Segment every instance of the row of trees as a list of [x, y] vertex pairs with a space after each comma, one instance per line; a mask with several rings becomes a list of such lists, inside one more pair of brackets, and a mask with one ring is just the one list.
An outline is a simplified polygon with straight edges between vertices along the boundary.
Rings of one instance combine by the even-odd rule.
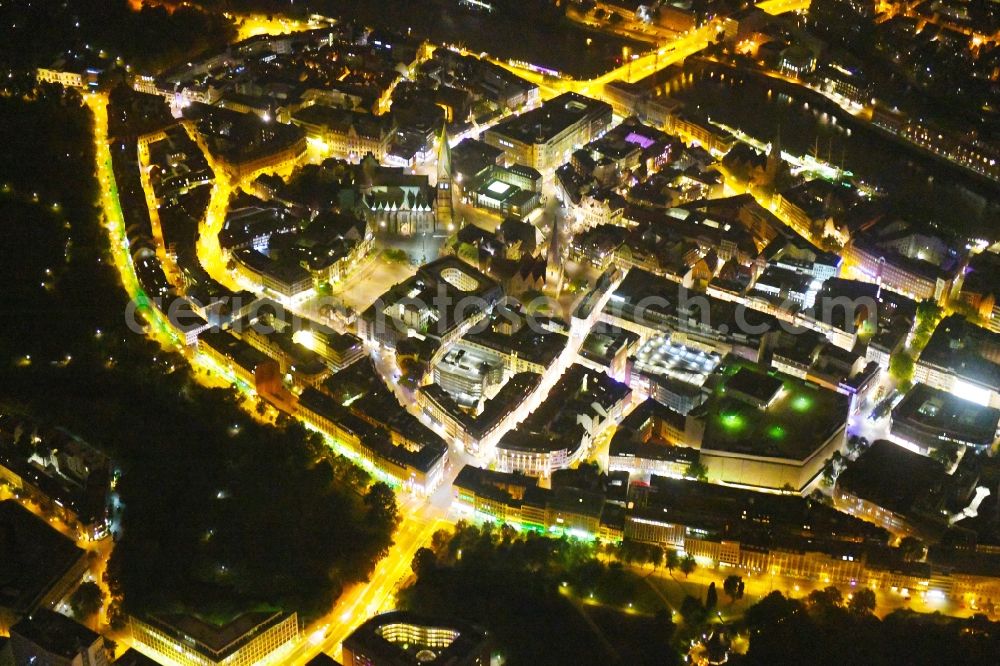
[[944, 314], [942, 307], [932, 300], [925, 300], [918, 303], [915, 323], [912, 337], [908, 347], [898, 350], [890, 357], [889, 370], [891, 376], [895, 379], [900, 390], [906, 390], [912, 381], [916, 358], [929, 341], [931, 336]]
[[652, 544], [626, 539], [617, 543], [606, 543], [601, 546], [602, 553], [616, 558], [625, 564], [650, 565], [655, 569], [663, 566], [671, 572], [678, 568], [687, 577], [698, 567], [693, 556], [685, 554], [682, 558], [675, 549], [665, 548], [657, 544]]

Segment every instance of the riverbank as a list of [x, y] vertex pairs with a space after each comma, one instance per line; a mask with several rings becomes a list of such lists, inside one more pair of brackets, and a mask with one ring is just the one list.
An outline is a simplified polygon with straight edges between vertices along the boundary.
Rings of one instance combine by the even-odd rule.
[[706, 56], [695, 56], [693, 59], [721, 66], [741, 74], [753, 76], [776, 86], [783, 86], [807, 96], [816, 104], [829, 104], [833, 112], [839, 110], [844, 121], [857, 127], [872, 131], [884, 138], [910, 149], [921, 155], [930, 157], [946, 168], [955, 169], [961, 177], [967, 177], [978, 186], [995, 188], [1000, 195], [1000, 181], [970, 169], [943, 156], [907, 138], [891, 132], [871, 122], [872, 108], [857, 106], [856, 112], [842, 105], [822, 92], [802, 82], [792, 80], [788, 77], [759, 68], [748, 67]]
[[848, 112], [818, 92], [787, 80], [774, 78], [758, 70], [743, 68], [703, 57], [692, 57], [682, 66], [653, 83], [657, 92], [678, 99], [690, 109], [719, 122], [735, 127], [764, 142], [779, 141], [784, 151], [800, 155], [813, 155], [853, 173], [862, 180], [892, 194], [895, 206], [900, 214], [937, 223], [964, 235], [993, 238], [997, 235], [996, 224], [1000, 217], [1000, 187], [982, 179], [975, 179], [962, 168], [887, 134], [867, 119]]

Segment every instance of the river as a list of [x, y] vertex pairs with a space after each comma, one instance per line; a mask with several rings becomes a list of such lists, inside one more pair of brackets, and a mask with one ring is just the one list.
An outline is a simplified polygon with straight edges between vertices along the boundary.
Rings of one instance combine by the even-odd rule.
[[853, 172], [857, 177], [886, 191], [904, 216], [930, 221], [964, 235], [1000, 239], [1000, 186], [979, 180], [958, 168], [899, 143], [842, 110], [831, 102], [791, 85], [732, 70], [720, 65], [693, 59], [658, 78], [659, 91], [683, 102], [688, 107], [765, 142], [779, 137], [783, 150], [800, 155], [811, 154]]
[[455, 0], [327, 0], [323, 8], [332, 15], [373, 27], [379, 27], [404, 32], [408, 30], [435, 43], [457, 44], [476, 52], [486, 52], [500, 59], [517, 59], [567, 74], [575, 78], [591, 78], [608, 71], [619, 65], [623, 47], [629, 47], [633, 53], [649, 49], [649, 44], [590, 30], [561, 16], [559, 12], [527, 4], [490, 13], [465, 9]]

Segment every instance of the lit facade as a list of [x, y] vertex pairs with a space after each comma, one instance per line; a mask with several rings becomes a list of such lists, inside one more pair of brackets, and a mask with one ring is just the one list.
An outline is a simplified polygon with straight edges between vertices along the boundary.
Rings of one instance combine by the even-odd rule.
[[241, 624], [240, 631], [226, 632], [226, 640], [220, 640], [221, 630], [214, 636], [211, 626], [191, 618], [182, 618], [178, 621], [151, 618], [142, 621], [132, 615], [129, 619], [129, 631], [134, 645], [142, 651], [167, 659], [169, 663], [185, 666], [250, 666], [261, 662], [283, 649], [291, 649], [299, 639], [299, 630], [297, 613], [286, 614], [276, 613], [271, 615], [263, 614], [245, 614], [232, 622]]
[[488, 666], [490, 662], [492, 640], [487, 632], [466, 622], [424, 617], [405, 611], [396, 611], [372, 617], [357, 629], [343, 642], [343, 659], [345, 666], [406, 666], [427, 663], [439, 663], [451, 666]]
[[503, 122], [486, 131], [482, 136], [485, 142], [504, 151], [508, 163], [526, 165], [541, 171], [550, 170], [568, 161], [571, 154], [576, 147], [584, 145], [597, 138], [610, 127], [612, 120], [612, 106], [574, 93], [566, 93], [545, 103], [540, 107]]

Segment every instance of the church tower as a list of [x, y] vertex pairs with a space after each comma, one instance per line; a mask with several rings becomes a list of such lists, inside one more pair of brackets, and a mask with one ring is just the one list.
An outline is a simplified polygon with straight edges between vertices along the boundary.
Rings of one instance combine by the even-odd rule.
[[552, 216], [552, 226], [547, 255], [545, 287], [555, 294], [560, 294], [563, 284], [563, 255], [564, 247], [563, 230], [561, 221], [562, 211], [556, 206], [550, 206], [546, 212]]
[[767, 185], [773, 185], [783, 165], [780, 128], [779, 125], [775, 139], [769, 146], [765, 169], [765, 180]]
[[437, 229], [449, 232], [455, 231], [454, 210], [454, 197], [452, 177], [452, 164], [451, 153], [448, 138], [446, 124], [443, 124], [439, 139], [437, 170], [436, 199], [436, 207], [435, 212]]

